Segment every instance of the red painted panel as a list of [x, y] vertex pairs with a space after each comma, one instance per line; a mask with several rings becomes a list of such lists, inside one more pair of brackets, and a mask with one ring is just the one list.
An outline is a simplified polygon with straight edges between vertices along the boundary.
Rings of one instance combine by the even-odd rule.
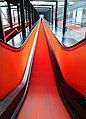
[[37, 28], [38, 24], [34, 29], [31, 35], [29, 36], [31, 37], [28, 37], [26, 42], [22, 47], [18, 48], [13, 48], [1, 42], [0, 43], [0, 99], [4, 98], [7, 95], [15, 88], [16, 88], [21, 81], [23, 76], [24, 71], [27, 63], [28, 58], [30, 53], [31, 47], [33, 43], [34, 38]]
[[76, 45], [78, 46], [73, 46], [75, 47], [68, 49], [67, 47], [66, 49], [62, 47], [51, 31], [47, 25], [45, 24], [47, 23], [44, 23], [48, 36], [52, 46], [53, 50], [58, 62], [62, 72], [63, 76], [65, 80], [69, 85], [75, 89], [80, 93], [85, 96], [86, 96], [86, 42]]

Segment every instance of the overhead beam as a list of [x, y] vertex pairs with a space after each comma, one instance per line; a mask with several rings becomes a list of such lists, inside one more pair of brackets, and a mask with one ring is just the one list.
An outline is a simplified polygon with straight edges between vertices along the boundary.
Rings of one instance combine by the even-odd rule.
[[50, 3], [51, 6], [53, 4], [54, 6], [56, 1], [30, 1], [32, 5], [36, 5], [38, 2], [38, 5], [43, 4], [41, 5], [45, 5], [49, 3]]
[[52, 9], [49, 7], [34, 7], [37, 9], [46, 9], [44, 10], [48, 9]]
[[54, 6], [52, 5], [45, 5], [41, 4], [39, 5], [37, 4], [32, 6]]

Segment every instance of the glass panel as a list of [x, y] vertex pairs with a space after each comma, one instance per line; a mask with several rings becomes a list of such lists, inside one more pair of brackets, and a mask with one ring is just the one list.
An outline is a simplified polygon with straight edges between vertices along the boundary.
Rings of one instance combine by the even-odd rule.
[[17, 25], [18, 25], [18, 17], [17, 10], [17, 6], [12, 6], [11, 9], [12, 21], [14, 26]]
[[50, 27], [53, 32], [59, 41], [61, 43], [62, 43], [62, 39], [63, 33], [62, 34], [63, 30], [63, 22], [64, 8], [64, 2], [58, 2], [57, 15], [57, 29], [55, 26], [55, 14], [56, 10], [55, 12], [56, 8], [56, 3], [53, 7], [55, 8], [53, 9], [54, 15], [53, 13], [54, 20], [54, 24], [52, 25], [51, 23]]
[[[10, 26], [9, 20], [8, 9], [7, 2], [2, 1], [1, 3], [0, 1], [1, 10], [2, 18], [4, 29], [6, 29], [7, 30]], [[11, 13], [13, 26], [17, 25], [18, 23], [18, 17], [17, 10], [17, 6], [13, 6], [11, 3]]]
[[8, 18], [7, 13], [7, 2], [1, 1], [3, 2], [0, 2], [1, 9], [2, 19], [4, 27], [4, 28], [8, 26], [7, 25], [9, 26]]
[[[68, 0], [67, 5], [66, 21], [66, 30], [64, 38], [64, 45], [69, 46], [71, 46], [79, 42], [85, 38], [86, 38], [86, 0], [82, 2], [82, 0], [80, 0], [76, 2], [77, 1], [72, 2], [70, 1], [72, 0]], [[71, 3], [70, 5], [69, 2], [71, 2]]]
[[63, 29], [63, 24], [64, 10], [64, 2], [58, 2], [58, 6], [57, 17], [57, 34], [56, 35], [60, 42], [61, 43], [62, 43]]

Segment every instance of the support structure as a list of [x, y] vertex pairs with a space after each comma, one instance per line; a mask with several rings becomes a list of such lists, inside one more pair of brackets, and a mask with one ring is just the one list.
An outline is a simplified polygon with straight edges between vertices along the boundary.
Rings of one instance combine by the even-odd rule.
[[57, 27], [57, 13], [58, 1], [56, 1], [56, 5], [55, 16], [55, 27]]
[[[52, 17], [51, 19], [51, 22], [53, 24], [53, 5], [47, 5], [47, 4], [46, 5], [43, 5], [43, 4], [39, 5], [39, 4], [37, 4], [33, 6], [36, 8], [35, 6], [39, 6], [40, 7], [40, 6], [46, 7], [47, 6], [47, 7], [51, 7], [51, 11], [52, 11], [52, 13], [51, 13], [52, 15], [51, 16]], [[44, 17], [46, 20], [50, 21], [49, 19], [47, 19], [47, 15], [48, 13], [47, 13], [47, 10], [46, 13], [44, 13]], [[38, 8], [38, 7], [37, 8]], [[38, 16], [39, 16], [39, 15]], [[39, 18], [39, 17], [38, 17]]]
[[51, 14], [50, 16], [51, 10], [51, 8], [47, 10], [44, 15], [44, 17], [50, 24], [51, 19], [50, 21]]
[[37, 22], [39, 18], [39, 14], [38, 13], [35, 8], [35, 22]]
[[52, 6], [52, 25], [53, 23], [53, 4]]
[[67, 6], [67, 0], [65, 0], [64, 3], [64, 10], [63, 23], [63, 38], [65, 33], [66, 27], [66, 18]]
[[34, 23], [34, 13], [33, 6], [31, 5], [32, 17], [32, 26]]
[[26, 23], [28, 20], [28, 8], [27, 10], [28, 1], [26, 0], [24, 1], [25, 5], [25, 12], [26, 10], [25, 14], [26, 18], [25, 16], [26, 19]]
[[29, 28], [31, 31], [31, 5], [29, 0], [28, 3], [28, 12], [29, 24]]
[[13, 26], [12, 20], [11, 9], [10, 2], [7, 2], [8, 6], [8, 18], [10, 25], [11, 29]]
[[21, 20], [21, 24], [22, 28], [23, 40], [26, 36], [25, 27], [25, 21], [24, 8], [24, 0], [20, 0], [19, 3], [20, 1], [20, 8]]
[[13, 10], [13, 11], [14, 23], [15, 21], [15, 10]]
[[36, 21], [36, 11], [34, 7], [33, 6], [34, 10], [34, 24]]
[[18, 23], [20, 26], [20, 19], [19, 8], [19, 4], [17, 5], [17, 9], [18, 19]]
[[31, 18], [30, 14], [31, 10], [30, 9], [31, 5], [30, 7], [30, 2], [26, 0], [25, 0], [25, 4], [26, 14], [26, 21], [29, 21], [29, 30], [31, 30]]
[[1, 11], [1, 6], [0, 9], [0, 40], [6, 41], [5, 38], [4, 30], [2, 22], [2, 18]]

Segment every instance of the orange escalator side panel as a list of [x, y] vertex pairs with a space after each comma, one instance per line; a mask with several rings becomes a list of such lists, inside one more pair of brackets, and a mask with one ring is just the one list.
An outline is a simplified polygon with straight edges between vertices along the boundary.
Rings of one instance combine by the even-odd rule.
[[4, 47], [0, 46], [0, 52], [1, 50], [0, 59], [1, 57], [0, 62], [0, 73], [1, 71], [0, 75], [1, 79], [0, 77], [0, 99], [4, 98], [7, 95], [15, 88], [18, 86], [21, 81], [22, 80], [25, 68], [26, 67], [30, 52], [34, 39], [35, 34], [37, 29], [37, 26], [36, 26], [31, 35], [30, 34], [30, 38], [29, 36], [27, 42], [24, 47], [19, 50], [18, 51], [14, 49], [13, 50], [9, 50], [9, 48], [5, 48], [6, 46]]
[[59, 65], [65, 81], [72, 87], [78, 91], [80, 93], [85, 96], [86, 96], [86, 44], [83, 45], [77, 48], [72, 50], [72, 49], [69, 51], [63, 48], [62, 47], [57, 40], [48, 27], [44, 22], [44, 24], [48, 33], [48, 36], [50, 41], [55, 55]]

